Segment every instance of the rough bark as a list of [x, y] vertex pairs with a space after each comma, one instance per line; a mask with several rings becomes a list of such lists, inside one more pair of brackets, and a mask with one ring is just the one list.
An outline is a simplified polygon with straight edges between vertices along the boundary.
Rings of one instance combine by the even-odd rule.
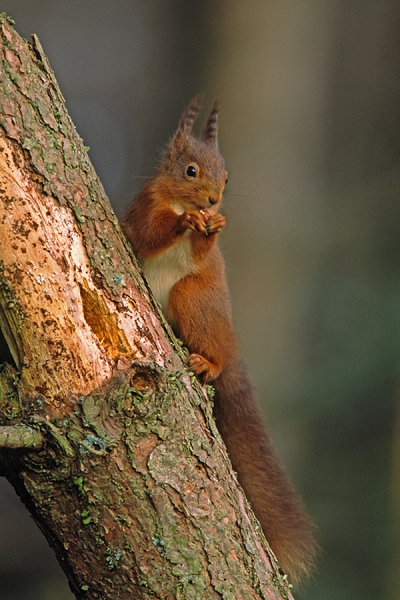
[[195, 378], [184, 369], [185, 354], [164, 321], [136, 267], [136, 263], [65, 108], [63, 98], [36, 36], [32, 46], [18, 36], [6, 16], [1, 14], [0, 67], [0, 327], [0, 472], [10, 480], [56, 553], [77, 599], [185, 598], [266, 599], [293, 598], [238, 484], [212, 418], [211, 402]]

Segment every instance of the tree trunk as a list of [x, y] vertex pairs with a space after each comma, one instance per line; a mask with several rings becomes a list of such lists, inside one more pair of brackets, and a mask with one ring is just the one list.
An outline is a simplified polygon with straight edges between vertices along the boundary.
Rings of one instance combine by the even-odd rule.
[[31, 46], [16, 34], [6, 16], [1, 14], [0, 113], [0, 223], [1, 231], [0, 264], [0, 472], [12, 483], [56, 553], [77, 599], [179, 598], [272, 599], [293, 598], [238, 484], [212, 418], [211, 402], [197, 380], [184, 369], [185, 354], [162, 317], [137, 269], [137, 265], [65, 108], [63, 99], [37, 37]]

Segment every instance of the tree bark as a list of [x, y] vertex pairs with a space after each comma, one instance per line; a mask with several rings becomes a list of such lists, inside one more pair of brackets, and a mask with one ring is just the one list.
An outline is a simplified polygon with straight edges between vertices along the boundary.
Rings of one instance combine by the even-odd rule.
[[214, 422], [208, 393], [185, 368], [185, 352], [172, 334], [148, 290], [84, 148], [67, 113], [62, 96], [37, 37], [32, 46], [18, 36], [5, 14], [0, 15], [2, 61], [0, 65], [0, 325], [0, 473], [9, 479], [52, 546], [78, 599], [185, 598], [292, 599], [290, 590], [236, 480]]

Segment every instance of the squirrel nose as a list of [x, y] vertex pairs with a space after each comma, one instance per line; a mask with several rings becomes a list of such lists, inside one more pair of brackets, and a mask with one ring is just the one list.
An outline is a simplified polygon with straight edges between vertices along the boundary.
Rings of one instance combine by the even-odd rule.
[[213, 196], [209, 196], [209, 201], [211, 205], [215, 205], [218, 201], [218, 197]]

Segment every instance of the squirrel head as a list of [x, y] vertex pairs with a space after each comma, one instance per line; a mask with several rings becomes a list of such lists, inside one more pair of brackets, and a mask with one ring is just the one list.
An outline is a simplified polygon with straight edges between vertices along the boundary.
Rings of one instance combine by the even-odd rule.
[[202, 107], [202, 101], [201, 97], [196, 97], [190, 103], [181, 117], [178, 128], [171, 141], [164, 155], [159, 168], [158, 174], [167, 186], [169, 181], [174, 207], [181, 210], [192, 209], [212, 209], [212, 212], [216, 212], [222, 199], [222, 195], [228, 176], [223, 158], [219, 152], [217, 140], [219, 101], [215, 102], [211, 112], [204, 125], [200, 138], [194, 137], [192, 133], [192, 127]]

